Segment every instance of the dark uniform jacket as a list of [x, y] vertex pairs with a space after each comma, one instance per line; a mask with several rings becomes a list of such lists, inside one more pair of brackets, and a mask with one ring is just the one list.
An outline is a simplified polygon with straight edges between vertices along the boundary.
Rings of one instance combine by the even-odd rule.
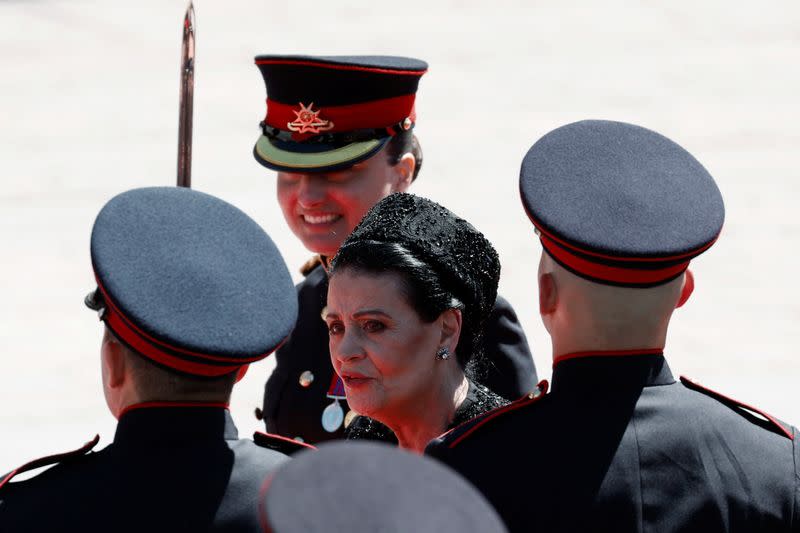
[[238, 439], [237, 431], [227, 410], [221, 407], [160, 407], [134, 409], [124, 414], [119, 421], [113, 443], [98, 452], [68, 458], [30, 480], [8, 483], [0, 489], [0, 531], [5, 532], [195, 532], [261, 532], [258, 520], [259, 490], [268, 474], [289, 458], [284, 453], [261, 447], [248, 439]]
[[[327, 274], [318, 262], [307, 274], [306, 279], [298, 285], [299, 313], [297, 324], [289, 339], [276, 353], [276, 366], [266, 383], [263, 408], [263, 414], [268, 432], [294, 438], [299, 437], [309, 443], [344, 438], [344, 425], [334, 432], [326, 432], [321, 423], [322, 412], [332, 401], [327, 396], [334, 374], [330, 360], [327, 326], [321, 317], [327, 296]], [[481, 381], [494, 392], [508, 399], [517, 399], [531, 391], [536, 385], [537, 375], [525, 335], [510, 304], [499, 296], [485, 331], [486, 375]], [[299, 381], [304, 371], [313, 374], [313, 382], [304, 387]], [[344, 413], [348, 412], [346, 401], [340, 400]]]
[[469, 422], [433, 441], [426, 450], [468, 478], [494, 505], [511, 531], [554, 532], [749, 532], [800, 531], [797, 429], [755, 414], [753, 410], [683, 379], [675, 381], [662, 354], [567, 358], [554, 366], [552, 393], [513, 403]]

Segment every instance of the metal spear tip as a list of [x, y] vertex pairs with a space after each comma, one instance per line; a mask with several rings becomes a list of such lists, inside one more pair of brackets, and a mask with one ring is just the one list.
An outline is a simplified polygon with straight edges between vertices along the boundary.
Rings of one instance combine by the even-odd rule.
[[183, 187], [191, 187], [192, 122], [193, 110], [195, 39], [195, 14], [193, 4], [191, 0], [185, 12], [182, 35], [180, 87], [179, 116], [177, 178], [177, 185]]
[[189, 32], [190, 33], [194, 31], [195, 25], [195, 14], [192, 0], [190, 1], [187, 7], [184, 18], [184, 31], [185, 33]]

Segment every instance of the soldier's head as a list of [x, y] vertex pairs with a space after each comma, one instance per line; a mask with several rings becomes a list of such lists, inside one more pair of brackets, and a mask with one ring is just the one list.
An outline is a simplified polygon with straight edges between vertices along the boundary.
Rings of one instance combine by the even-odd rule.
[[229, 403], [233, 385], [246, 373], [247, 365], [243, 365], [239, 370], [218, 376], [207, 376], [185, 373], [157, 363], [131, 348], [106, 326], [101, 345], [101, 375], [104, 394], [109, 410], [117, 416], [127, 407], [139, 403], [164, 401]]
[[554, 130], [535, 143], [523, 160], [520, 177], [520, 191], [526, 211], [535, 227], [543, 248], [538, 275], [540, 314], [554, 341], [554, 356], [565, 350], [662, 348], [672, 311], [686, 302], [694, 287], [694, 277], [688, 269], [690, 260], [708, 249], [718, 238], [724, 219], [724, 202], [712, 177], [691, 154], [664, 136], [647, 129], [625, 123], [593, 120], [573, 123]]
[[255, 59], [267, 87], [267, 114], [261, 124], [262, 134], [254, 148], [254, 156], [259, 163], [278, 172], [277, 195], [283, 214], [290, 228], [309, 250], [332, 257], [371, 206], [389, 194], [406, 190], [418, 174], [422, 163], [422, 150], [413, 130], [416, 119], [414, 104], [419, 79], [427, 69], [427, 63], [409, 58], [376, 56], [336, 57], [282, 56], [259, 56]]
[[92, 232], [90, 255], [98, 288], [87, 296], [85, 304], [96, 311], [106, 327], [101, 350], [104, 389], [109, 406], [116, 416], [133, 403], [155, 401], [193, 401], [226, 402], [234, 382], [243, 375], [248, 365], [267, 356], [287, 337], [296, 320], [297, 302], [294, 288], [283, 259], [267, 234], [251, 219], [235, 207], [213, 196], [183, 188], [157, 187], [131, 190], [112, 198], [99, 213]]

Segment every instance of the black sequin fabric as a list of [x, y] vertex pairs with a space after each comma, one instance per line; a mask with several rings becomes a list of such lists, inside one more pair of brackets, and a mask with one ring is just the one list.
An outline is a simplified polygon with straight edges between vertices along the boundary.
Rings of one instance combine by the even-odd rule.
[[[453, 418], [446, 431], [458, 426], [484, 413], [510, 403], [510, 402], [481, 385], [470, 380], [467, 395], [465, 399], [456, 411]], [[364, 416], [356, 416], [345, 431], [345, 438], [351, 440], [375, 440], [394, 444], [398, 443], [396, 436], [389, 428], [377, 420]]]
[[[374, 241], [400, 244], [434, 268], [454, 293], [478, 319], [478, 324], [483, 324], [494, 308], [500, 273], [500, 264], [498, 255], [491, 243], [471, 224], [437, 203], [425, 198], [405, 193], [395, 193], [385, 198], [371, 208], [348, 238], [344, 241], [342, 248], [359, 241]], [[333, 268], [337, 264], [334, 257]]]

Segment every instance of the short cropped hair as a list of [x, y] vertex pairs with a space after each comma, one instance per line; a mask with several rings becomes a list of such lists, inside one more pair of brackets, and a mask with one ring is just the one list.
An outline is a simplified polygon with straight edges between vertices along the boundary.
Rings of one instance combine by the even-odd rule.
[[115, 335], [114, 337], [124, 349], [124, 355], [132, 373], [136, 390], [142, 398], [149, 400], [192, 400], [205, 399], [212, 401], [228, 401], [236, 380], [236, 371], [220, 376], [208, 377], [183, 373], [157, 363], [136, 351]]
[[390, 165], [394, 166], [399, 163], [400, 159], [407, 153], [411, 153], [415, 158], [415, 167], [412, 181], [416, 179], [422, 166], [423, 156], [421, 146], [417, 137], [413, 134], [413, 130], [405, 130], [392, 137], [387, 144], [385, 149]]

